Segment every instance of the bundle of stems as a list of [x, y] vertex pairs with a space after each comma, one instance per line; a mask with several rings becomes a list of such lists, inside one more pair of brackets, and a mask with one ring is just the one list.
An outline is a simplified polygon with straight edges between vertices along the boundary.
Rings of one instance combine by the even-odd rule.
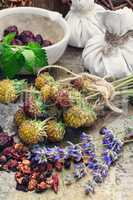
[[[71, 81], [73, 81], [77, 79], [82, 80], [83, 84], [85, 80], [86, 81], [89, 83], [82, 87], [83, 91], [85, 88], [85, 93], [84, 95], [87, 101], [95, 100], [95, 105], [102, 105], [104, 104], [108, 106], [108, 107], [116, 112], [122, 112], [121, 110], [112, 104], [112, 102], [115, 98], [117, 96], [124, 96], [128, 97], [133, 96], [133, 74], [123, 78], [116, 80], [110, 82], [105, 79], [107, 78], [103, 78], [87, 73], [81, 73], [77, 74], [73, 72], [72, 72], [64, 67], [60, 66], [52, 65], [45, 67], [40, 70], [39, 70], [38, 74], [42, 73], [44, 70], [48, 69], [55, 68], [58, 70], [60, 69], [72, 75], [71, 77], [65, 78], [61, 80], [57, 80], [62, 84], [64, 84], [67, 82], [71, 83]], [[82, 89], [81, 92], [83, 92]]]

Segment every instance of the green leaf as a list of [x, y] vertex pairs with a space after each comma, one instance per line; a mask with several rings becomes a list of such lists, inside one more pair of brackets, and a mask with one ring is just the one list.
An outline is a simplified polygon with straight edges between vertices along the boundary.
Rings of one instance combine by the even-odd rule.
[[31, 48], [32, 49], [37, 48], [41, 48], [40, 44], [35, 42], [30, 42], [27, 46], [27, 48]]
[[42, 67], [48, 65], [48, 61], [47, 56], [45, 50], [42, 49], [39, 44], [33, 43], [32, 43], [27, 46], [16, 46], [8, 44], [7, 45], [8, 41], [5, 45], [5, 43], [0, 43], [0, 67], [5, 76], [9, 78], [13, 78], [22, 68], [24, 68], [31, 73], [33, 73], [35, 72], [37, 68]]
[[13, 33], [11, 33], [7, 35], [3, 38], [3, 43], [6, 44], [11, 44], [12, 40], [15, 38], [16, 34], [14, 31]]
[[13, 51], [9, 45], [1, 44], [0, 45], [0, 66], [5, 77], [12, 78], [20, 71], [24, 63], [24, 61], [20, 51], [14, 52], [16, 51]]
[[36, 68], [40, 68], [41, 67], [49, 65], [48, 64], [48, 60], [46, 52], [44, 49], [42, 49], [40, 45], [36, 43], [30, 43], [27, 47], [31, 49], [34, 53], [36, 57]]
[[36, 72], [35, 71], [35, 68], [34, 70], [36, 63], [36, 57], [33, 51], [31, 50], [26, 49], [22, 51], [22, 55], [24, 56], [25, 61], [24, 68], [28, 71], [32, 73]]

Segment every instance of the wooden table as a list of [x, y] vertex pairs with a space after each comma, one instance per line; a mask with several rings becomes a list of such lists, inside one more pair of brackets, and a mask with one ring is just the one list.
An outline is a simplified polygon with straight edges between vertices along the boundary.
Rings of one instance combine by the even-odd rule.
[[[81, 200], [85, 199], [100, 200], [133, 200], [133, 144], [125, 146], [124, 150], [120, 158], [115, 167], [112, 167], [110, 171], [109, 176], [106, 180], [101, 186], [96, 188], [96, 193], [90, 197], [86, 197], [84, 194], [84, 186], [91, 176], [91, 172], [88, 177], [84, 178], [80, 181], [68, 187], [63, 184], [63, 179], [61, 176], [61, 185], [59, 193], [55, 194], [51, 191], [41, 194], [37, 194], [33, 192], [23, 193], [24, 192], [19, 192], [14, 189], [16, 184], [14, 178], [14, 174], [11, 173], [9, 174], [5, 172], [0, 172], [0, 200]], [[122, 116], [117, 115], [110, 112], [105, 118], [100, 119], [97, 123], [89, 132], [92, 136], [94, 140], [97, 145], [97, 151], [99, 155], [102, 152], [101, 137], [98, 133], [98, 131], [101, 127], [105, 125], [111, 128], [116, 134], [119, 138], [119, 135], [124, 133], [124, 130], [128, 123], [133, 124], [133, 118], [130, 120], [128, 119], [129, 115], [133, 116], [133, 108], [129, 106], [129, 110], [128, 115]], [[68, 48], [64, 55], [58, 63], [60, 65], [62, 65], [72, 70], [77, 73], [83, 71], [82, 61], [81, 58], [81, 54], [82, 50], [72, 48]], [[4, 105], [0, 105], [0, 124], [5, 130], [9, 132], [14, 133], [13, 120], [13, 115], [17, 109], [18, 105], [17, 104], [8, 106]], [[62, 72], [61, 76], [63, 77], [64, 75]], [[74, 137], [77, 137], [76, 132]]]

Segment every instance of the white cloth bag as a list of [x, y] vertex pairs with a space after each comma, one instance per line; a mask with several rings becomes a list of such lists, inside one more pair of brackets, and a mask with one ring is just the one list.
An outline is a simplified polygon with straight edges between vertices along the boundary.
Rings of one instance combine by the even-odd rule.
[[133, 73], [133, 13], [131, 9], [125, 8], [117, 11], [106, 11], [103, 13], [98, 14], [99, 21], [105, 28], [105, 34], [93, 35], [93, 37], [89, 40], [88, 41], [82, 55], [83, 61], [85, 68], [89, 70], [91, 72], [90, 73], [98, 75], [102, 77], [107, 76], [112, 76], [116, 78], [120, 78], [128, 75]]
[[83, 48], [85, 47], [86, 43], [88, 40], [90, 38], [95, 34], [103, 32], [97, 21], [96, 17], [96, 13], [99, 12], [104, 11], [104, 8], [94, 3], [94, 0], [72, 0], [72, 3], [71, 8], [66, 17], [67, 18], [65, 18], [70, 28], [71, 34], [69, 42], [69, 45], [76, 47]]

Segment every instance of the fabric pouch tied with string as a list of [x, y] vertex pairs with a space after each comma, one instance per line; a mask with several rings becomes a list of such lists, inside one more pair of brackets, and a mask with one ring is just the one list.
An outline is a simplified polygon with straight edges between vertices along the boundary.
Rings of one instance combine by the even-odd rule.
[[97, 17], [99, 21], [99, 23], [105, 28], [105, 32], [104, 34], [100, 34], [92, 35], [94, 36], [90, 39], [88, 41], [82, 55], [85, 68], [91, 72], [89, 73], [95, 74], [102, 77], [107, 76], [111, 76], [116, 78], [120, 78], [128, 75], [133, 73], [133, 13], [131, 9], [125, 8], [117, 11], [106, 11], [103, 13], [98, 13]]
[[72, 3], [71, 8], [66, 17], [67, 18], [65, 18], [69, 26], [71, 33], [69, 43], [69, 45], [80, 48], [84, 48], [88, 40], [89, 39], [95, 34], [99, 34], [103, 32], [103, 30], [101, 26], [99, 24], [96, 18], [96, 14], [99, 12], [103, 12], [104, 10], [105, 9], [101, 6], [95, 3], [94, 4], [94, 0], [72, 0]]

